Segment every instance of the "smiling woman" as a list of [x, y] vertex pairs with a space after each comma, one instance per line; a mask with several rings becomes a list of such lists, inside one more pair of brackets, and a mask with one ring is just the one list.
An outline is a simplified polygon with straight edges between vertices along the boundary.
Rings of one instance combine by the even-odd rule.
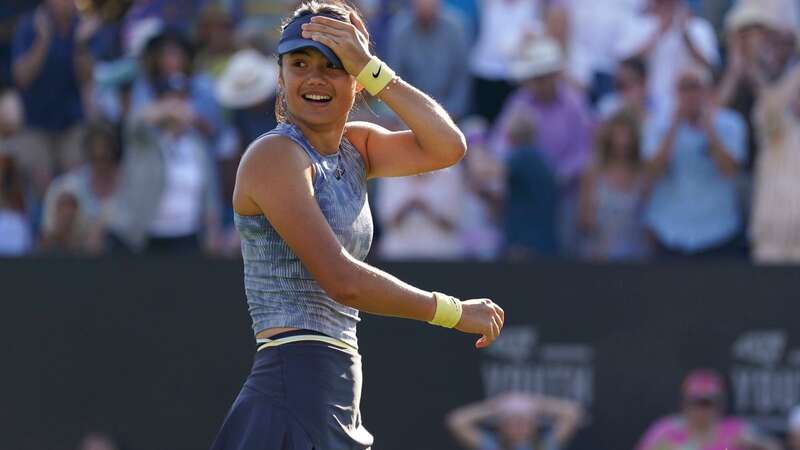
[[[370, 250], [373, 228], [366, 187], [368, 177], [414, 175], [455, 165], [465, 155], [464, 137], [444, 110], [428, 96], [396, 77], [392, 70], [369, 52], [367, 31], [357, 12], [343, 3], [311, 1], [303, 4], [283, 26], [279, 48], [279, 98], [276, 114], [279, 125], [253, 142], [241, 160], [233, 197], [234, 219], [242, 239], [245, 289], [258, 349], [251, 373], [228, 414], [212, 449], [217, 450], [254, 450], [369, 449], [374, 438], [363, 426], [359, 408], [362, 379], [356, 332], [360, 312], [417, 320], [482, 336], [474, 344], [480, 349], [493, 343], [504, 323], [504, 311], [489, 299], [460, 300], [444, 294], [419, 289], [363, 262]], [[409, 126], [409, 131], [391, 132], [373, 124], [347, 121], [357, 95], [364, 89], [384, 102]]]

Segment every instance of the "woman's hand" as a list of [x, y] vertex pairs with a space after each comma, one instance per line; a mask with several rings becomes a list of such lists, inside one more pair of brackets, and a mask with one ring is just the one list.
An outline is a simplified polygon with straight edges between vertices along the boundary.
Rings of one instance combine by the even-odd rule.
[[302, 36], [307, 39], [311, 39], [327, 46], [339, 57], [346, 71], [356, 77], [370, 60], [372, 56], [369, 51], [369, 43], [367, 37], [367, 33], [364, 23], [352, 12], [350, 18], [352, 24], [322, 16], [316, 16], [312, 18], [310, 23], [302, 25]]
[[489, 299], [474, 299], [462, 301], [462, 316], [455, 329], [467, 333], [483, 335], [475, 344], [477, 348], [484, 348], [489, 346], [499, 335], [504, 323], [504, 311], [497, 305]]

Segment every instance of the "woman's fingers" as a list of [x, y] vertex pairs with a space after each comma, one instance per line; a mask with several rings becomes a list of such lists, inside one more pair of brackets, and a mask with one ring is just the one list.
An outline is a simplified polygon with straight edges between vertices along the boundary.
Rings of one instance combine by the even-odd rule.
[[311, 18], [311, 24], [323, 24], [343, 31], [352, 30], [353, 26], [349, 23], [323, 16], [315, 16]]
[[345, 31], [322, 24], [314, 24], [310, 23], [302, 25], [303, 32], [323, 32], [335, 35], [344, 37], [348, 36], [352, 36], [352, 34]]
[[355, 12], [350, 12], [350, 20], [354, 27], [365, 37], [369, 34], [364, 23], [361, 19]]

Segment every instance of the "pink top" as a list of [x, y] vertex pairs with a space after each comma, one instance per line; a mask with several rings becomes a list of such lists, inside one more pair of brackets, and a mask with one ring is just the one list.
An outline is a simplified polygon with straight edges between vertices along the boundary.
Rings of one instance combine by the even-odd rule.
[[635, 450], [745, 450], [737, 447], [739, 439], [751, 433], [751, 428], [749, 424], [740, 418], [730, 417], [721, 419], [717, 427], [716, 433], [709, 441], [701, 442], [695, 437], [690, 435], [686, 422], [681, 416], [677, 415], [660, 419], [649, 428], [637, 446]]

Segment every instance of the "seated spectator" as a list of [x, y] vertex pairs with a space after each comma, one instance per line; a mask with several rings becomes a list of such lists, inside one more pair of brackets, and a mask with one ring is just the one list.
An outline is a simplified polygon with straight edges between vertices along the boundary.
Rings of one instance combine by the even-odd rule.
[[768, 450], [779, 450], [772, 441], [759, 436], [750, 424], [738, 417], [724, 417], [724, 382], [717, 372], [699, 368], [687, 375], [682, 386], [682, 409], [680, 413], [659, 419], [647, 429], [637, 445], [635, 450], [675, 450], [684, 449], [690, 445], [699, 450], [753, 450], [757, 449]]
[[[226, 144], [217, 147], [216, 155], [223, 199], [232, 198], [240, 158], [248, 144], [254, 141], [265, 132], [275, 127], [277, 123], [274, 113], [278, 82], [277, 78], [278, 66], [274, 59], [266, 57], [254, 49], [246, 49], [237, 52], [216, 82], [216, 98], [221, 105], [228, 110], [230, 125], [226, 131], [228, 138], [222, 141]], [[237, 231], [233, 225], [232, 205], [227, 201], [224, 206], [223, 226], [225, 227], [222, 246], [223, 253], [233, 256], [241, 254]]]
[[576, 251], [576, 204], [578, 180], [589, 160], [591, 152], [591, 136], [593, 124], [590, 110], [585, 96], [562, 79], [563, 55], [557, 42], [547, 37], [539, 37], [524, 46], [511, 68], [514, 78], [521, 81], [521, 86], [507, 101], [495, 127], [493, 139], [493, 148], [500, 156], [508, 154], [512, 121], [527, 120], [537, 132], [531, 135], [536, 139], [527, 147], [540, 153], [540, 157], [555, 175], [559, 188], [559, 208], [557, 226], [561, 251], [569, 255]]
[[54, 205], [50, 211], [46, 211], [39, 248], [40, 252], [51, 255], [79, 256], [88, 254], [92, 248], [88, 222], [82, 214], [77, 194], [68, 186], [62, 186], [61, 190], [51, 195], [55, 197], [53, 201]]
[[205, 141], [196, 127], [196, 113], [189, 98], [190, 84], [188, 79], [179, 75], [165, 80], [156, 86], [156, 101], [131, 116], [126, 130], [125, 151], [118, 194], [107, 217], [109, 229], [116, 241], [135, 251], [145, 249], [154, 253], [191, 253], [200, 250], [202, 243], [209, 252], [216, 247], [219, 229], [219, 200], [213, 164]]
[[756, 110], [756, 122], [761, 150], [756, 161], [754, 184], [753, 207], [750, 228], [750, 234], [753, 247], [753, 258], [759, 263], [800, 263], [800, 205], [797, 200], [800, 196], [800, 114], [800, 66], [796, 66], [775, 85], [766, 89], [763, 93]]
[[21, 256], [29, 253], [33, 245], [31, 226], [26, 216], [23, 187], [21, 175], [16, 167], [15, 160], [0, 148], [0, 257]]
[[618, 41], [617, 55], [622, 59], [638, 56], [647, 62], [649, 76], [648, 85], [650, 97], [654, 103], [654, 109], [660, 113], [670, 114], [674, 107], [674, 86], [679, 75], [688, 65], [701, 65], [710, 69], [718, 64], [719, 58], [716, 35], [711, 25], [704, 19], [694, 15], [685, 0], [653, 0], [647, 13], [632, 21], [625, 28]]
[[413, 0], [413, 10], [397, 14], [391, 24], [387, 60], [399, 76], [436, 99], [455, 120], [462, 118], [469, 110], [470, 80], [468, 66], [468, 56], [469, 42], [462, 17], [441, 4], [441, 0]]
[[514, 89], [513, 79], [509, 71], [509, 67], [526, 35], [533, 32], [541, 31], [541, 23], [544, 13], [540, 0], [482, 0], [481, 5], [479, 34], [472, 51], [470, 62], [473, 79], [473, 100], [476, 113], [492, 123], [500, 112], [508, 96]]
[[528, 117], [518, 116], [509, 123], [509, 140], [512, 150], [505, 160], [505, 189], [506, 193], [503, 217], [504, 230], [504, 257], [511, 260], [526, 260], [538, 257], [548, 257], [555, 256], [559, 249], [557, 234], [557, 216], [559, 201], [559, 194], [557, 180], [542, 153], [535, 145], [536, 129]]
[[[73, 0], [46, 0], [35, 12], [24, 17], [17, 28], [13, 46], [13, 76], [24, 103], [26, 129], [16, 138], [14, 143], [19, 162], [32, 178], [34, 193], [38, 197], [42, 196], [52, 177], [65, 169], [73, 168], [81, 163], [81, 122], [84, 116], [82, 99], [83, 89], [91, 80], [93, 59], [88, 46], [89, 40], [100, 25], [99, 19], [80, 19]], [[59, 99], [57, 107], [52, 104], [55, 99]]]
[[650, 115], [654, 113], [652, 101], [648, 98], [647, 85], [647, 69], [645, 60], [636, 57], [620, 62], [614, 76], [614, 91], [602, 97], [597, 104], [597, 112], [602, 120], [607, 120], [624, 109], [635, 113], [637, 120], [641, 123], [645, 122]]
[[105, 239], [105, 222], [119, 184], [119, 165], [121, 157], [120, 139], [115, 129], [109, 124], [95, 121], [87, 126], [84, 147], [88, 155], [86, 164], [54, 180], [51, 184], [45, 197], [45, 228], [53, 228], [46, 219], [58, 217], [53, 211], [57, 206], [57, 198], [66, 190], [76, 197], [80, 215], [89, 233], [89, 250], [93, 253], [100, 253], [106, 250]]
[[579, 201], [579, 225], [584, 235], [581, 256], [586, 259], [600, 261], [620, 261], [643, 260], [650, 254], [648, 238], [642, 216], [649, 187], [649, 183], [641, 160], [639, 124], [633, 112], [622, 111], [610, 119], [599, 132], [595, 163], [584, 176]]
[[502, 162], [497, 160], [488, 147], [488, 126], [484, 120], [478, 117], [465, 120], [461, 126], [466, 138], [468, 149], [463, 162], [463, 173], [467, 191], [464, 206], [464, 213], [461, 221], [465, 251], [465, 257], [480, 260], [491, 260], [498, 257], [502, 236], [499, 228], [505, 178], [505, 172]]
[[463, 215], [463, 208], [466, 191], [459, 167], [455, 167], [410, 177], [384, 178], [379, 180], [375, 204], [376, 212], [382, 228], [382, 236], [378, 244], [378, 256], [385, 260], [456, 260], [464, 256], [464, 246], [461, 239], [460, 221]]
[[[449, 413], [446, 419], [447, 427], [459, 443], [465, 448], [475, 450], [533, 449], [556, 450], [568, 447], [580, 424], [583, 414], [582, 408], [576, 402], [523, 393], [509, 393], [498, 397], [460, 407]], [[541, 430], [542, 423], [551, 423], [546, 432]]]
[[677, 107], [671, 117], [663, 116], [649, 120], [643, 132], [643, 154], [656, 181], [645, 217], [648, 226], [655, 236], [660, 256], [665, 257], [699, 256], [712, 257], [744, 256], [739, 240], [743, 225], [736, 187], [736, 177], [746, 157], [746, 126], [742, 118], [735, 112], [714, 107], [710, 94], [712, 79], [707, 69], [696, 66], [682, 71], [677, 84]]

